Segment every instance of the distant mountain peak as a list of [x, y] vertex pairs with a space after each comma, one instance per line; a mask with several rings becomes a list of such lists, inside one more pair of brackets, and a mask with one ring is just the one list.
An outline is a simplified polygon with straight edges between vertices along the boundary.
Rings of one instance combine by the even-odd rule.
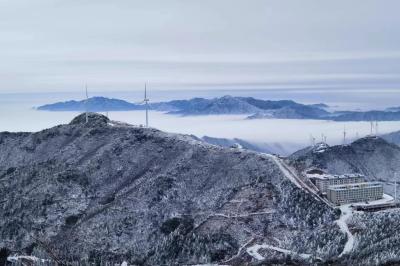
[[58, 102], [53, 104], [49, 104], [38, 107], [37, 110], [46, 111], [88, 111], [92, 112], [115, 111], [127, 111], [134, 110], [143, 109], [143, 107], [120, 99], [108, 98], [100, 96], [90, 97], [90, 98], [86, 100], [74, 101], [76, 100], [62, 102]]
[[[356, 112], [352, 111], [330, 112], [325, 108], [328, 106], [322, 103], [309, 105], [298, 103], [292, 100], [268, 100], [258, 99], [251, 97], [236, 97], [229, 95], [210, 99], [204, 98], [194, 98], [187, 100], [175, 100], [164, 102], [159, 102], [151, 103], [150, 108], [157, 111], [163, 111], [169, 114], [188, 115], [211, 115], [234, 114], [244, 114], [248, 115], [248, 119], [267, 119], [271, 118], [286, 119], [317, 119], [339, 121], [369, 121], [373, 120], [384, 121], [395, 121], [400, 120], [400, 112], [390, 111], [376, 111]], [[37, 110], [54, 111], [87, 111], [94, 112], [143, 110], [146, 106], [128, 102], [123, 100], [108, 98], [100, 96], [95, 96], [87, 100], [58, 102], [53, 104], [49, 104], [38, 107]]]

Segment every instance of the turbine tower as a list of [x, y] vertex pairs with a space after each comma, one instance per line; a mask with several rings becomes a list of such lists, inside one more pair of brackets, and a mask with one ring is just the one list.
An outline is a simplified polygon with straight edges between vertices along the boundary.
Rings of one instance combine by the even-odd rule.
[[394, 195], [394, 201], [396, 204], [397, 200], [397, 172], [394, 173], [395, 180]]
[[87, 84], [85, 84], [86, 97], [85, 104], [85, 111], [86, 123], [88, 123], [88, 105], [87, 107], [88, 103], [88, 91]]
[[145, 83], [144, 99], [143, 103], [144, 102], [145, 103], [146, 115], [146, 127], [148, 127], [148, 111], [149, 107], [148, 109], [149, 105], [148, 106], [149, 99], [147, 97], [147, 83]]
[[321, 139], [322, 143], [325, 143], [326, 145], [327, 137], [324, 133], [321, 133]]
[[310, 135], [310, 141], [312, 146], [315, 146], [315, 140], [316, 140], [314, 136], [311, 134]]
[[370, 121], [370, 136], [373, 136], [373, 132], [374, 126], [372, 119]]

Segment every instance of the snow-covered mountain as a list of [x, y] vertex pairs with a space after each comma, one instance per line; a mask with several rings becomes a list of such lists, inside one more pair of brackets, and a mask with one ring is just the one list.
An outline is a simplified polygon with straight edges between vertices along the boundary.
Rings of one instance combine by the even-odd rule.
[[391, 143], [395, 144], [399, 146], [400, 146], [400, 131], [397, 131], [393, 132], [386, 134], [381, 135], [380, 137]]
[[[266, 260], [298, 262], [299, 258], [288, 259], [284, 252], [275, 251], [276, 247], [295, 252], [308, 253], [327, 259], [341, 253], [343, 236], [333, 221], [338, 217], [337, 212], [293, 184], [280, 169], [277, 158], [243, 150], [217, 147], [194, 139], [190, 136], [165, 133], [154, 129], [137, 127], [110, 121], [105, 116], [90, 114], [89, 123], [85, 124], [85, 115], [80, 115], [69, 124], [34, 133], [0, 133], [0, 244], [3, 254], [17, 253], [66, 262], [84, 259], [94, 262], [106, 261], [121, 262], [125, 260], [132, 265], [184, 265], [202, 263], [241, 264]], [[306, 245], [298, 246], [299, 237], [309, 239]], [[333, 237], [323, 239], [315, 232], [328, 233]], [[258, 244], [269, 244], [273, 248], [258, 248]]]
[[211, 99], [195, 98], [190, 100], [176, 101], [167, 102], [166, 104], [170, 105], [176, 108], [176, 111], [172, 111], [170, 112], [176, 114], [189, 115], [198, 115], [221, 114], [247, 114], [257, 112], [259, 108], [245, 101], [238, 97], [227, 96], [223, 96], [223, 97]]
[[[305, 105], [290, 101], [272, 101], [255, 99], [250, 97], [242, 97], [222, 96], [224, 97], [209, 99], [199, 98], [195, 98], [188, 100], [176, 100], [165, 102], [151, 103], [150, 109], [167, 112], [171, 114], [190, 115], [230, 114], [241, 114], [272, 113], [273, 117], [282, 118], [316, 118], [329, 113], [318, 107]], [[146, 108], [142, 105], [133, 104], [125, 101], [100, 97], [89, 98], [89, 100], [86, 106], [84, 101], [71, 101], [45, 105], [37, 108], [38, 110], [55, 111], [81, 111], [85, 110], [94, 111], [117, 111], [138, 110]]]
[[[398, 209], [375, 213], [349, 213], [347, 209], [336, 210], [307, 188], [295, 169], [276, 156], [247, 151], [239, 148], [223, 148], [197, 140], [191, 136], [165, 133], [155, 129], [138, 127], [109, 120], [99, 114], [90, 114], [88, 124], [84, 114], [77, 117], [69, 124], [61, 125], [35, 133], [0, 133], [0, 262], [17, 259], [19, 255], [28, 255], [64, 264], [71, 262], [119, 264], [125, 261], [130, 265], [187, 265], [212, 263], [226, 265], [372, 265], [396, 262], [396, 256], [400, 251], [400, 231], [396, 230], [400, 216]], [[379, 139], [363, 139], [351, 145], [350, 155], [343, 160], [343, 165], [354, 156], [354, 164], [362, 163], [369, 156], [377, 160], [376, 166], [389, 171], [397, 157], [398, 148]], [[336, 148], [320, 145], [316, 148], [303, 151], [291, 157], [296, 167], [309, 163], [301, 158], [315, 159], [313, 154], [337, 153]], [[331, 169], [342, 163], [334, 155], [322, 158], [335, 161], [324, 163]]]
[[[318, 119], [340, 121], [395, 121], [400, 120], [400, 112], [391, 110], [379, 111], [369, 111], [361, 112], [349, 111], [331, 112], [327, 111], [327, 105], [321, 103], [308, 105], [299, 103], [289, 100], [280, 100], [276, 101], [256, 99], [251, 97], [235, 97], [227, 95], [222, 97], [210, 99], [200, 98], [195, 98], [187, 100], [177, 100], [162, 102], [151, 103], [149, 108], [153, 110], [166, 112], [170, 114], [189, 115], [211, 115], [234, 114], [244, 114], [248, 115], [247, 119], [268, 119], [272, 118], [285, 119]], [[86, 110], [94, 112], [117, 111], [144, 110], [145, 106], [140, 104], [136, 104], [121, 100], [101, 97], [92, 97], [87, 101], [70, 101], [44, 105], [37, 108], [37, 110], [48, 111], [82, 111]]]

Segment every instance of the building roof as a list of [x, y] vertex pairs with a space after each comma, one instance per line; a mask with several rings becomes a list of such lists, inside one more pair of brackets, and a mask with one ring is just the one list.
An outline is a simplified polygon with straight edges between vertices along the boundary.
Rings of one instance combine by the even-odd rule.
[[361, 174], [353, 174], [335, 175], [324, 174], [320, 175], [310, 175], [308, 176], [317, 179], [321, 179], [321, 180], [325, 179], [329, 180], [336, 179], [340, 179], [357, 178], [365, 178], [365, 176]]
[[383, 187], [381, 183], [377, 182], [364, 182], [362, 183], [343, 184], [341, 185], [332, 185], [328, 187], [328, 190], [333, 190], [337, 191], [344, 190], [349, 190], [366, 188], [381, 187]]

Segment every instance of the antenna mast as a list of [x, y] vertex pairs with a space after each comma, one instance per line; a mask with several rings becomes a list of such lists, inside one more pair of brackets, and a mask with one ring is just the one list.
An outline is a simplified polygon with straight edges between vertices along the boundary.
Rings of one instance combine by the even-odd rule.
[[148, 105], [149, 99], [147, 97], [147, 83], [145, 83], [144, 99], [145, 106], [146, 110], [146, 127], [148, 127]]
[[347, 144], [346, 143], [346, 128], [344, 125], [343, 138], [343, 145]]
[[86, 123], [88, 123], [88, 105], [87, 107], [88, 101], [88, 91], [87, 84], [85, 84], [86, 97], [85, 104], [85, 111]]

